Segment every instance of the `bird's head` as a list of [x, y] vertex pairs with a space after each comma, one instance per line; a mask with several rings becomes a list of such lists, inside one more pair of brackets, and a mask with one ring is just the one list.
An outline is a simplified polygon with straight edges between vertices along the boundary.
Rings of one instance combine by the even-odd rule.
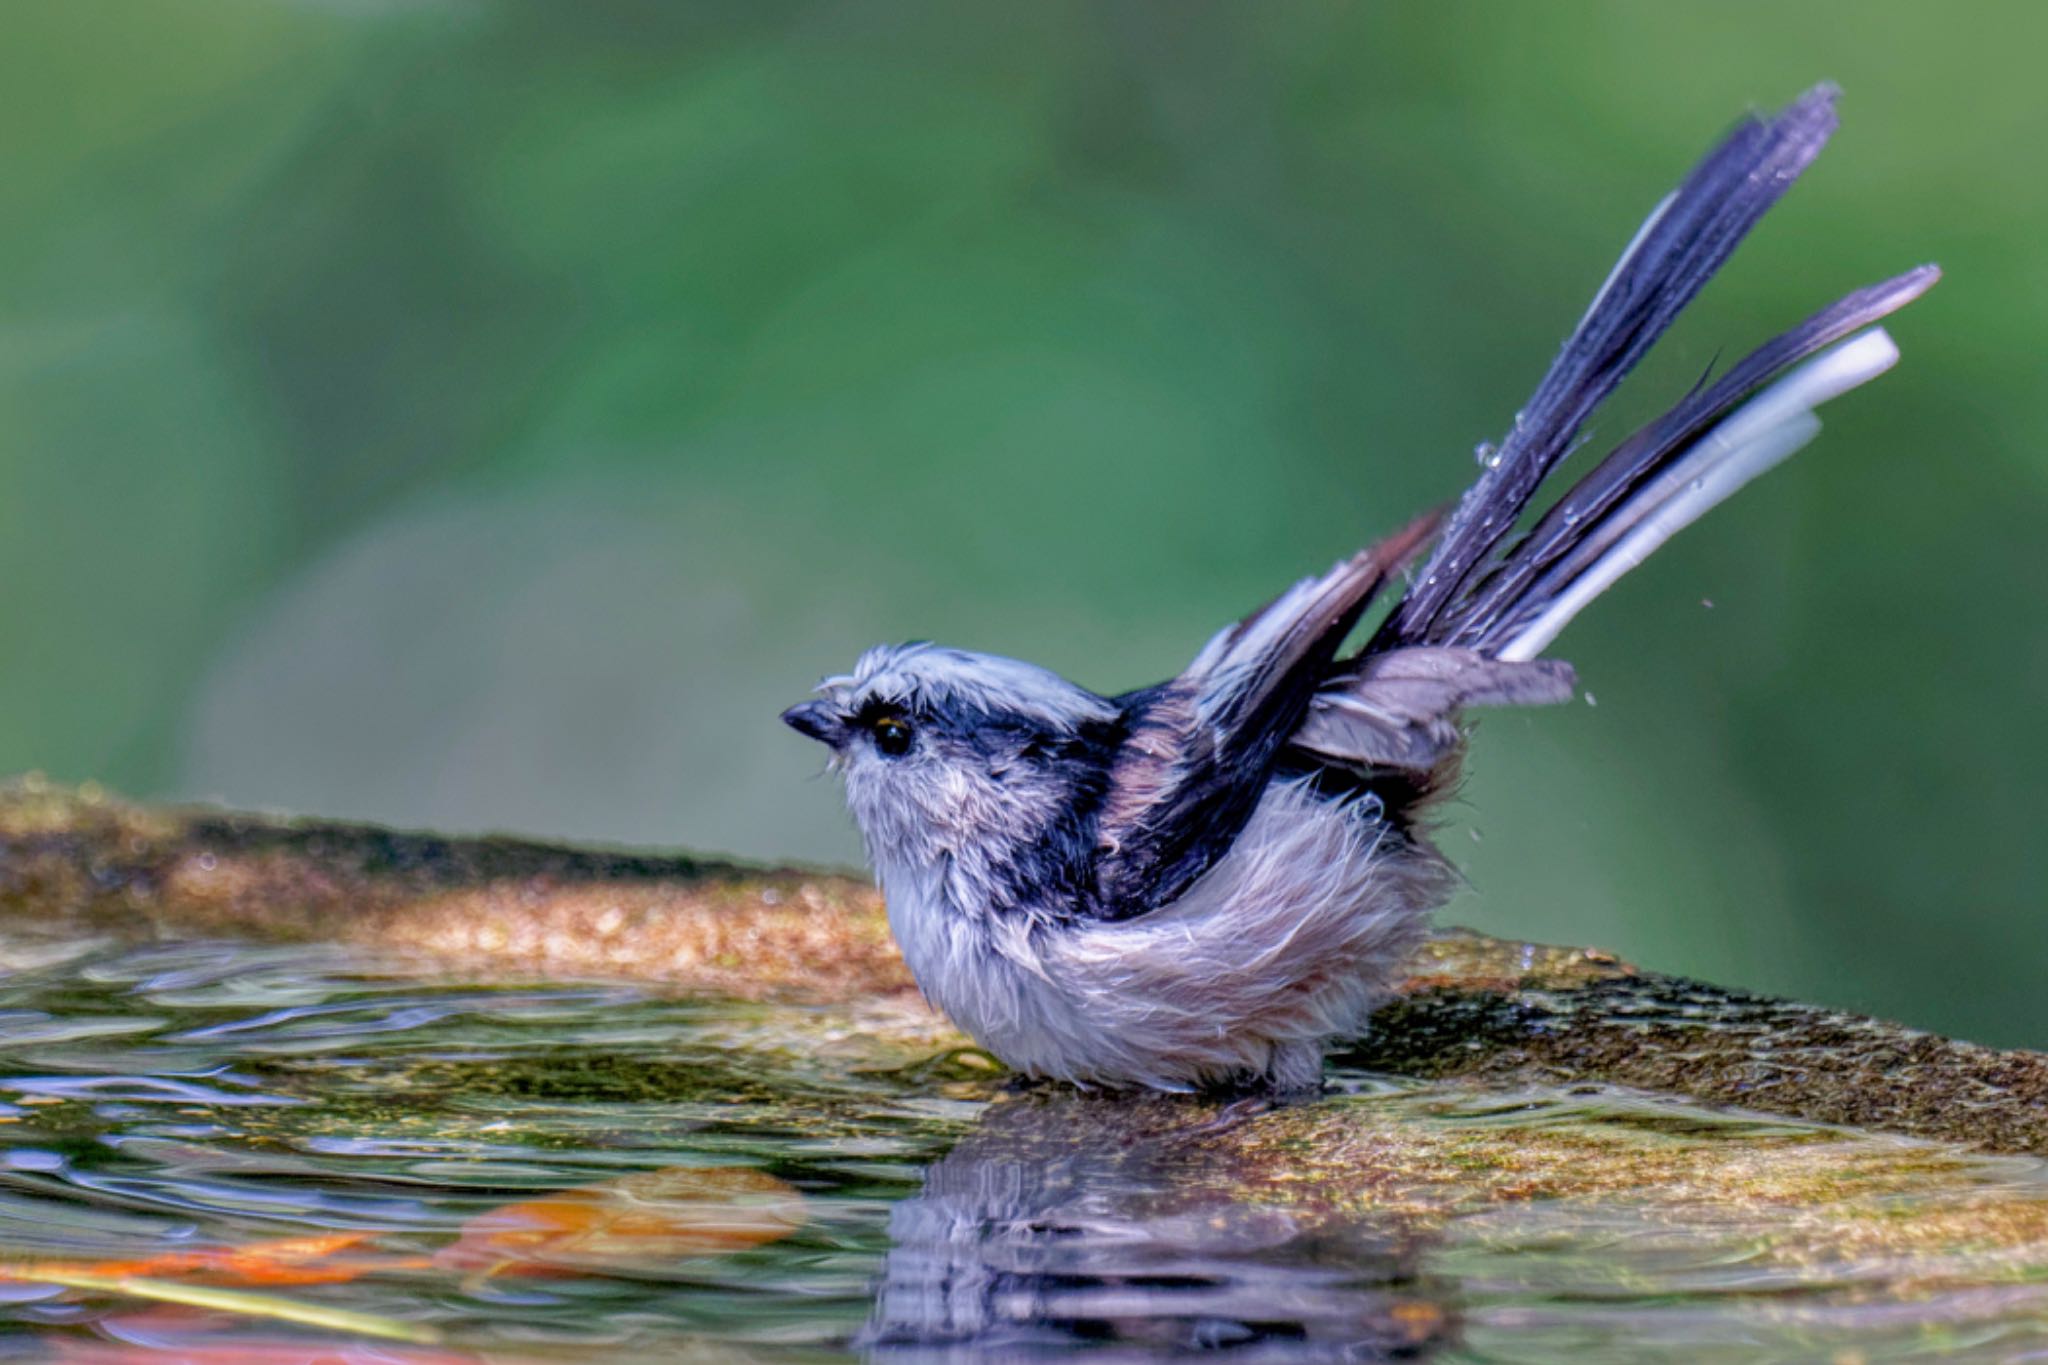
[[1033, 664], [917, 643], [869, 649], [851, 673], [821, 683], [817, 699], [792, 707], [781, 716], [792, 728], [830, 747], [830, 766], [843, 775], [850, 809], [883, 882], [938, 871], [963, 884], [954, 889], [979, 904], [1013, 903], [1029, 896], [1034, 878], [1058, 875], [1037, 860], [1067, 860], [1106, 778], [1120, 715], [1116, 704]]

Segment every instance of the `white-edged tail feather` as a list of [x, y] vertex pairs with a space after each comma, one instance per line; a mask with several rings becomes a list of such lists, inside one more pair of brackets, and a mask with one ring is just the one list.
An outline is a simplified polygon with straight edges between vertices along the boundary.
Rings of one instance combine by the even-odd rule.
[[1801, 449], [1821, 430], [1817, 407], [1887, 372], [1899, 359], [1899, 351], [1884, 328], [1873, 327], [1808, 361], [1742, 405], [1707, 434], [1687, 454], [1626, 501], [1615, 515], [1615, 525], [1627, 528], [1606, 551], [1568, 582], [1546, 590], [1544, 608], [1497, 651], [1496, 658], [1511, 662], [1532, 660], [1551, 644], [1578, 613], [1673, 536], [1754, 479]]
[[1678, 192], [1674, 191], [1661, 198], [1642, 222], [1627, 244], [1583, 313], [1575, 330], [1583, 330], [1592, 321], [1609, 298], [1622, 274], [1634, 263], [1648, 238], [1678, 198]]

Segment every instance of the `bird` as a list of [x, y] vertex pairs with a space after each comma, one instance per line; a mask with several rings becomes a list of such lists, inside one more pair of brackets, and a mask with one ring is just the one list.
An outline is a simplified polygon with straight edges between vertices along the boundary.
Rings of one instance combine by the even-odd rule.
[[1774, 114], [1743, 117], [1647, 215], [1501, 440], [1478, 448], [1481, 472], [1455, 505], [1420, 517], [1217, 632], [1176, 677], [1132, 691], [1104, 696], [1031, 663], [919, 641], [874, 647], [780, 719], [826, 747], [882, 891], [891, 930], [924, 997], [1016, 1074], [1085, 1088], [1292, 1094], [1318, 1090], [1331, 1042], [1363, 1035], [1457, 878], [1432, 840], [1431, 813], [1457, 785], [1470, 707], [1561, 703], [1576, 695], [1573, 667], [1545, 652], [1577, 613], [1682, 528], [1815, 437], [1817, 406], [1890, 370], [1900, 353], [1879, 321], [1930, 289], [1941, 272], [1927, 264], [1847, 294], [1759, 347], [1615, 445], [1537, 515], [1530, 509], [1549, 473], [1586, 441], [1586, 422], [1826, 145], [1837, 124], [1837, 89], [1821, 84]]

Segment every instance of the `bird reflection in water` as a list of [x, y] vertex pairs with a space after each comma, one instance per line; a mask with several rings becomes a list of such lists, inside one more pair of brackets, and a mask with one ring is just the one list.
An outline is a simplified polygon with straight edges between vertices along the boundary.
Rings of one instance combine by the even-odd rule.
[[1257, 1139], [1264, 1108], [1173, 1096], [1101, 1096], [1051, 1089], [1008, 1096], [989, 1107], [974, 1131], [926, 1174], [923, 1192], [894, 1209], [884, 1276], [862, 1343], [874, 1360], [1061, 1357], [1087, 1343], [1091, 1359], [1150, 1360], [1198, 1349], [1255, 1361], [1415, 1359], [1450, 1343], [1455, 1324], [1446, 1300], [1417, 1271], [1431, 1233], [1407, 1220], [1337, 1205], [1313, 1183], [1290, 1183], [1286, 1150]]

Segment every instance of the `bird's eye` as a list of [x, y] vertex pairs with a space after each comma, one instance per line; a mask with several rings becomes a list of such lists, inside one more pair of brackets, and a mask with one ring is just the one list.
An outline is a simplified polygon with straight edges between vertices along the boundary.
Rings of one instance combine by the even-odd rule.
[[913, 733], [911, 725], [905, 720], [895, 717], [882, 717], [872, 724], [873, 741], [878, 752], [885, 756], [896, 757], [904, 755], [911, 748]]

